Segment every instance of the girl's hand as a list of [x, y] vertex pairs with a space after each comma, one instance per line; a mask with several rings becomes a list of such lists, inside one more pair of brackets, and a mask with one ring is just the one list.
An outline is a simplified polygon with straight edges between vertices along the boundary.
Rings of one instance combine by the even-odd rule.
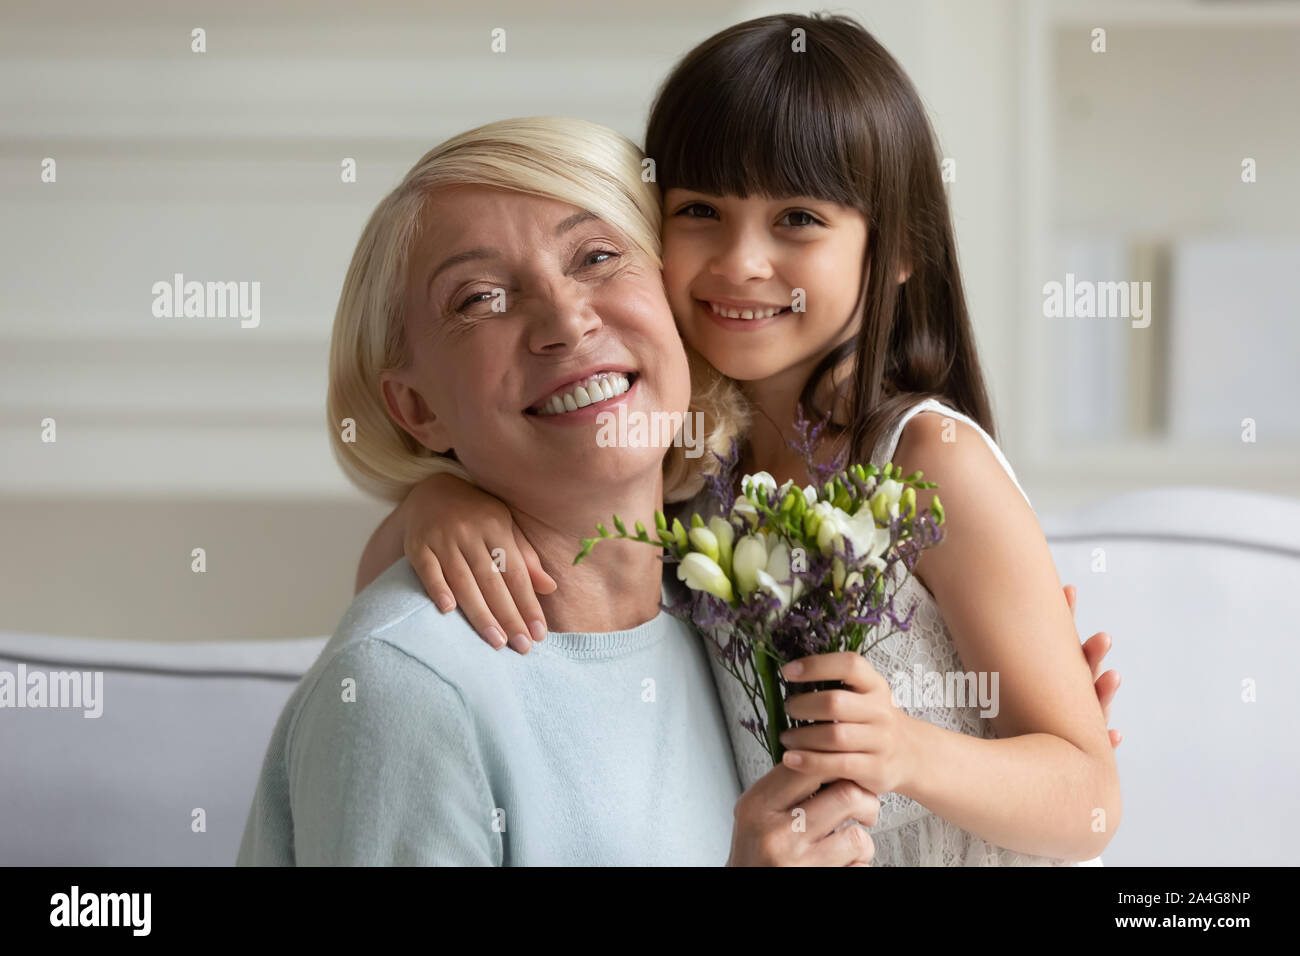
[[[866, 827], [876, 824], [880, 804], [876, 796], [848, 780], [835, 780], [835, 775], [799, 773], [783, 765], [777, 765], [744, 793], [735, 805], [732, 848], [727, 866], [868, 866], [874, 854], [874, 844]], [[829, 786], [819, 791], [821, 784], [834, 780]], [[842, 825], [855, 820], [863, 825]]]
[[404, 552], [436, 606], [446, 614], [459, 604], [470, 623], [484, 640], [498, 650], [508, 642], [517, 653], [526, 653], [533, 642], [544, 639], [547, 625], [533, 589], [547, 595], [558, 586], [542, 568], [538, 555], [514, 523], [509, 509], [496, 498], [451, 475], [434, 475], [415, 486], [402, 504]]
[[910, 717], [893, 704], [890, 686], [860, 653], [848, 651], [809, 656], [788, 663], [781, 669], [787, 680], [797, 682], [840, 681], [844, 688], [794, 694], [786, 701], [786, 712], [790, 719], [819, 722], [785, 731], [780, 740], [788, 748], [783, 758], [785, 767], [828, 779], [844, 778], [877, 795], [898, 790], [911, 775], [910, 761], [912, 751], [907, 737]]
[[[1102, 660], [1112, 647], [1111, 636], [1106, 632], [1097, 632], [1082, 645], [1083, 653], [1089, 666], [1100, 706], [1102, 710], [1105, 723], [1109, 725], [1112, 702], [1121, 682], [1119, 671], [1112, 670], [1101, 673]], [[1077, 591], [1073, 585], [1065, 585], [1064, 590], [1066, 599], [1072, 615], [1076, 610]], [[1122, 740], [1122, 735], [1118, 730], [1109, 729], [1108, 734], [1113, 749], [1117, 747]]]

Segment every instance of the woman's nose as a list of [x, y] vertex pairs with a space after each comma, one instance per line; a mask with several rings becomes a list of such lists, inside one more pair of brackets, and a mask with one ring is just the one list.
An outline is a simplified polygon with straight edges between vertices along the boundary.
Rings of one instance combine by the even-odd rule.
[[532, 350], [539, 353], [571, 350], [579, 346], [582, 341], [601, 327], [602, 321], [588, 296], [559, 292], [537, 302], [529, 330], [529, 343]]

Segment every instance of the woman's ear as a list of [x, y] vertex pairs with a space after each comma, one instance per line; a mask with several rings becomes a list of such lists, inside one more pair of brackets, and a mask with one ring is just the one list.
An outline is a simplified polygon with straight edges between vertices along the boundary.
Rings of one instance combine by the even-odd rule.
[[388, 414], [396, 424], [415, 438], [420, 444], [434, 452], [445, 454], [451, 449], [452, 443], [442, 420], [434, 413], [418, 390], [406, 380], [401, 370], [381, 372], [381, 389]]

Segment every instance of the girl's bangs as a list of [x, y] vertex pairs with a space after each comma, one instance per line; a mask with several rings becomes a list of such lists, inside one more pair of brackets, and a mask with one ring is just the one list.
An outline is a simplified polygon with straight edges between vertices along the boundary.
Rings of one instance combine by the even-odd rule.
[[[785, 197], [802, 196], [862, 209], [864, 200], [862, 185], [868, 171], [854, 168], [854, 157], [864, 149], [863, 138], [851, 136], [842, 119], [848, 111], [839, 109], [831, 77], [820, 75], [810, 54], [792, 54], [779, 37], [774, 50], [752, 49], [733, 63], [713, 65], [708, 58], [676, 77], [653, 112], [661, 122], [653, 123], [647, 138], [647, 155], [655, 161], [660, 189], [681, 188], [715, 195]], [[686, 96], [683, 90], [702, 91]]]

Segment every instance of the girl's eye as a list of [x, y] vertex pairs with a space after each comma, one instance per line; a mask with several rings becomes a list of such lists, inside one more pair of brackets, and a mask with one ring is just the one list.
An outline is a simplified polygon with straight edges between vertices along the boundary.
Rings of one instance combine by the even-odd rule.
[[710, 218], [716, 216], [716, 212], [711, 207], [704, 203], [700, 202], [692, 202], [678, 211], [675, 215], [690, 218]]
[[781, 221], [784, 224], [796, 227], [802, 227], [822, 224], [818, 218], [807, 212], [802, 210], [796, 210], [787, 214]]

